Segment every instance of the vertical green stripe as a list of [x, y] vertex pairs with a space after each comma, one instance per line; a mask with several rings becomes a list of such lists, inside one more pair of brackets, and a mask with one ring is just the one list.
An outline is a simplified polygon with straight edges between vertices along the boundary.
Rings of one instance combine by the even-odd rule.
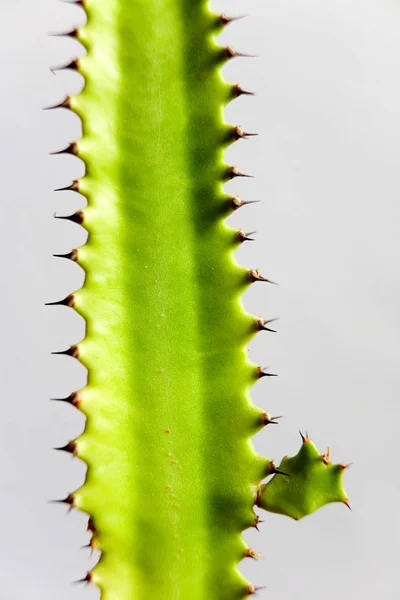
[[227, 97], [226, 86], [220, 73], [221, 63], [221, 51], [214, 43], [215, 15], [208, 10], [206, 3], [181, 0], [185, 37], [186, 95], [189, 109], [188, 130], [188, 164], [191, 175], [193, 223], [197, 224], [196, 264], [199, 317], [198, 323], [202, 350], [203, 396], [203, 413], [207, 428], [203, 449], [207, 492], [209, 565], [208, 582], [210, 598], [229, 600], [244, 597], [247, 584], [236, 568], [243, 556], [245, 546], [240, 533], [254, 521], [253, 504], [254, 485], [263, 477], [263, 461], [258, 460], [250, 440], [258, 412], [250, 403], [249, 390], [254, 380], [254, 366], [248, 361], [246, 347], [254, 333], [254, 319], [242, 309], [241, 296], [248, 284], [245, 283], [246, 271], [235, 262], [231, 231], [217, 215], [224, 201], [221, 175], [226, 169], [223, 156], [227, 127], [222, 116], [223, 107]]
[[[79, 346], [81, 360], [87, 366], [89, 375], [88, 385], [82, 392], [82, 409], [87, 416], [86, 430], [78, 440], [79, 455], [88, 465], [86, 483], [76, 495], [76, 505], [90, 514], [96, 526], [98, 541], [103, 554], [94, 578], [102, 589], [102, 598], [131, 598], [135, 587], [137, 563], [126, 558], [132, 556], [132, 532], [136, 521], [133, 512], [125, 509], [128, 501], [132, 498], [135, 485], [131, 475], [136, 449], [130, 431], [135, 420], [136, 404], [127, 400], [133, 396], [132, 367], [129, 357], [129, 341], [126, 334], [126, 325], [129, 318], [124, 269], [125, 260], [123, 198], [119, 181], [121, 150], [118, 139], [119, 119], [119, 99], [122, 87], [122, 76], [119, 66], [118, 3], [102, 0], [86, 4], [88, 23], [80, 34], [80, 38], [87, 48], [88, 54], [79, 65], [86, 82], [83, 93], [73, 100], [73, 107], [83, 119], [83, 140], [79, 142], [79, 154], [86, 164], [87, 172], [79, 187], [88, 200], [84, 223], [89, 233], [88, 243], [79, 251], [79, 261], [87, 273], [84, 288], [76, 296], [76, 308], [85, 317], [87, 325], [86, 339]], [[109, 587], [108, 572], [115, 572], [114, 584]]]
[[203, 481], [200, 445], [201, 421], [201, 382], [197, 366], [196, 308], [193, 295], [194, 280], [193, 247], [186, 150], [187, 113], [182, 68], [181, 20], [176, 0], [165, 0], [151, 3], [147, 1], [121, 2], [119, 26], [121, 81], [119, 136], [121, 148], [120, 182], [125, 198], [123, 207], [125, 228], [126, 276], [125, 283], [131, 315], [127, 324], [134, 378], [134, 401], [138, 409], [133, 429], [137, 460], [131, 467], [135, 484], [135, 496], [129, 509], [135, 511], [136, 519], [133, 535], [133, 559], [139, 567], [139, 577], [135, 583], [137, 598], [204, 598], [202, 567], [206, 545], [202, 538], [206, 531], [203, 513]]

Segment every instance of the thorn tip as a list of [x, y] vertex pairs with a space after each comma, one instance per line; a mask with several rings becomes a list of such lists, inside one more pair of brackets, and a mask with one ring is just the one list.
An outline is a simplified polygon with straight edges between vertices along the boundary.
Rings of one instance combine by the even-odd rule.
[[250, 137], [258, 136], [260, 134], [251, 132], [246, 132], [239, 126], [235, 126], [233, 129], [233, 136], [235, 140], [244, 139], [246, 139]]
[[64, 351], [53, 352], [50, 354], [55, 355], [66, 355], [71, 356], [75, 358], [78, 358], [79, 356], [79, 349], [78, 345], [73, 345], [75, 346], [72, 346], [68, 349]]
[[331, 449], [329, 444], [327, 447], [327, 452], [321, 456], [323, 462], [327, 465], [331, 464], [330, 455], [331, 457]]
[[257, 552], [250, 548], [247, 548], [246, 552], [245, 553], [245, 557], [247, 557], [255, 559], [262, 559], [264, 558], [262, 554]]
[[255, 241], [255, 238], [251, 237], [248, 237], [255, 233], [255, 231], [250, 232], [246, 233], [241, 230], [238, 230], [237, 232], [237, 236], [239, 240], [240, 243], [242, 243], [246, 241]]
[[77, 408], [79, 408], [82, 401], [79, 392], [73, 392], [70, 396], [63, 398], [51, 398], [51, 401], [64, 402], [65, 402], [72, 405]]
[[243, 19], [248, 17], [248, 15], [246, 14], [235, 16], [229, 16], [225, 14], [221, 14], [219, 18], [220, 21], [224, 26], [236, 21]]
[[289, 476], [289, 474], [278, 469], [275, 464], [274, 461], [270, 460], [268, 464], [269, 468], [269, 475], [274, 474], [278, 474], [286, 476]]
[[308, 438], [308, 434], [306, 431], [305, 436], [300, 430], [299, 433], [302, 439], [302, 443], [304, 444], [310, 441], [309, 436]]
[[273, 318], [266, 320], [259, 318], [257, 321], [258, 330], [261, 331], [265, 331], [272, 332], [276, 333], [276, 330], [271, 328], [267, 327], [268, 324], [277, 320], [279, 318]]
[[74, 582], [73, 582], [74, 584], [91, 583], [93, 580], [93, 576], [91, 572], [88, 572], [85, 577], [81, 579]]
[[57, 451], [63, 451], [71, 454], [76, 457], [77, 451], [77, 445], [75, 441], [69, 441], [65, 446], [61, 447], [54, 447], [53, 449]]
[[236, 177], [243, 177], [250, 178], [254, 178], [254, 176], [242, 173], [234, 166], [233, 166], [228, 169], [228, 179], [232, 179]]
[[52, 110], [60, 108], [65, 108], [70, 109], [71, 107], [71, 100], [70, 96], [67, 96], [61, 103], [57, 103], [57, 104], [45, 107], [42, 110], [48, 111], [46, 110]]
[[50, 69], [53, 73], [54, 75], [56, 71], [60, 71], [66, 69], [70, 69], [76, 71], [80, 70], [79, 69], [79, 59], [75, 59], [70, 62], [66, 64], [61, 66], [57, 66]]
[[84, 221], [84, 214], [82, 210], [79, 210], [71, 215], [67, 215], [67, 216], [63, 215], [61, 216], [55, 214], [54, 217], [57, 219], [62, 219], [77, 223], [78, 224], [82, 224]]
[[283, 417], [281, 416], [276, 416], [274, 417], [269, 414], [271, 413], [265, 412], [264, 412], [262, 417], [264, 426], [265, 425], [272, 424], [279, 424], [277, 421]]
[[[256, 515], [253, 526], [257, 531], [260, 531], [258, 526], [260, 526], [258, 525], [264, 522], [264, 521], [260, 519], [258, 515]], [[256, 499], [256, 504], [258, 503]]]
[[71, 509], [75, 506], [75, 502], [73, 494], [70, 494], [65, 498], [57, 500], [51, 500], [50, 503], [65, 504], [66, 504], [70, 507], [69, 510], [73, 510]]
[[248, 595], [253, 595], [255, 594], [262, 589], [265, 589], [265, 586], [255, 586], [252, 584], [248, 584], [247, 591]]
[[273, 281], [262, 276], [259, 270], [257, 269], [253, 269], [249, 271], [250, 278], [252, 283], [259, 281], [266, 282], [275, 285], [277, 285], [277, 283]]
[[225, 47], [225, 52], [228, 59], [231, 59], [236, 57], [251, 58], [256, 58], [259, 56], [252, 54], [248, 54], [239, 52], [234, 49], [230, 46]]
[[55, 254], [53, 255], [54, 257], [63, 258], [71, 260], [75, 262], [77, 262], [78, 258], [78, 249], [73, 249], [72, 251], [66, 254]]
[[75, 298], [73, 294], [71, 294], [62, 300], [58, 301], [45, 303], [45, 306], [53, 306], [62, 305], [70, 307], [73, 307], [75, 302]]
[[267, 371], [268, 367], [262, 368], [260, 365], [257, 369], [258, 376], [259, 378], [268, 377], [273, 377], [278, 376], [278, 375], [274, 373], [270, 373]]
[[78, 155], [78, 143], [74, 142], [70, 144], [69, 143], [68, 147], [63, 150], [54, 152], [50, 152], [51, 157], [52, 156], [61, 155], [65, 154]]
[[62, 188], [58, 188], [53, 191], [62, 191], [71, 190], [77, 192], [79, 192], [79, 180], [74, 180], [71, 185]]
[[244, 89], [238, 84], [236, 84], [233, 89], [233, 93], [235, 97], [240, 97], [241, 95], [245, 95], [254, 96], [255, 94], [254, 92], [248, 91]]
[[259, 200], [255, 200], [245, 201], [241, 200], [238, 196], [233, 196], [230, 198], [230, 202], [233, 209], [236, 210], [246, 205], [259, 202]]

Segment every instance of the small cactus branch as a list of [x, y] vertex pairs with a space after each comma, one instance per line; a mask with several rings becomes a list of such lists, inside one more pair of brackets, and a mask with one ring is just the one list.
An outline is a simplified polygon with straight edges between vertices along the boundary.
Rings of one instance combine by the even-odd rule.
[[340, 464], [332, 464], [330, 460], [330, 447], [326, 454], [320, 454], [313, 442], [306, 436], [301, 435], [303, 443], [297, 455], [293, 457], [284, 457], [278, 469], [287, 476], [282, 477], [276, 475], [267, 483], [260, 486], [257, 495], [257, 505], [270, 512], [282, 514], [297, 520], [313, 512], [324, 505], [334, 502], [342, 502], [350, 508], [347, 496], [343, 488], [342, 481], [344, 472], [348, 465]]

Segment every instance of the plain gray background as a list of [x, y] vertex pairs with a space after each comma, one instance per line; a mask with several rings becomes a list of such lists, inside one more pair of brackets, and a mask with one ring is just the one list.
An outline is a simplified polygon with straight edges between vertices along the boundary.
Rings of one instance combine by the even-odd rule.
[[[398, 597], [399, 521], [398, 436], [400, 420], [399, 334], [400, 330], [399, 150], [400, 130], [400, 0], [214, 0], [213, 6], [231, 14], [247, 13], [250, 17], [231, 25], [220, 39], [241, 51], [260, 55], [258, 59], [236, 59], [223, 69], [228, 79], [256, 92], [255, 98], [241, 98], [227, 107], [227, 121], [261, 133], [259, 138], [237, 143], [228, 153], [229, 161], [257, 178], [228, 183], [229, 191], [263, 201], [240, 211], [229, 221], [245, 230], [257, 229], [257, 242], [240, 249], [237, 259], [280, 283], [280, 287], [254, 286], [245, 296], [246, 309], [266, 317], [280, 316], [278, 335], [259, 335], [250, 348], [251, 358], [279, 373], [279, 378], [258, 383], [253, 389], [254, 402], [275, 414], [285, 415], [279, 427], [271, 427], [254, 438], [257, 449], [276, 460], [297, 451], [300, 441], [297, 429], [307, 430], [322, 450], [330, 442], [334, 461], [355, 462], [345, 477], [353, 512], [334, 504], [299, 522], [267, 514], [260, 533], [246, 532], [245, 537], [266, 559], [257, 563], [247, 559], [241, 567], [255, 584], [268, 586], [258, 596], [270, 600], [394, 599]], [[46, 32], [66, 30], [85, 21], [81, 9], [55, 0], [2, 0], [0, 50], [1, 93], [0, 130], [1, 208], [0, 217], [1, 305], [0, 534], [0, 593], [3, 600], [87, 600], [99, 598], [96, 588], [70, 585], [83, 576], [97, 558], [79, 547], [87, 543], [86, 516], [46, 501], [64, 496], [81, 484], [86, 470], [81, 462], [50, 450], [76, 436], [84, 426], [82, 416], [70, 407], [49, 402], [49, 397], [66, 395], [86, 382], [84, 368], [68, 358], [49, 356], [84, 337], [84, 324], [79, 316], [65, 307], [43, 307], [44, 302], [58, 300], [82, 285], [83, 273], [77, 265], [51, 257], [84, 242], [85, 234], [79, 226], [53, 218], [53, 213], [70, 214], [83, 199], [51, 191], [82, 175], [83, 169], [77, 158], [48, 156], [80, 135], [79, 119], [66, 111], [44, 112], [40, 108], [80, 90], [81, 76], [69, 72], [52, 73], [48, 68], [76, 56], [76, 42], [46, 36]]]

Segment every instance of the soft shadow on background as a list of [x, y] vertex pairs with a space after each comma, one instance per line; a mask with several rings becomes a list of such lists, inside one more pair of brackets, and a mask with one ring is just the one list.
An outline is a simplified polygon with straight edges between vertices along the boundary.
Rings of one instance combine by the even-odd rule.
[[[322, 451], [329, 442], [335, 461], [355, 462], [346, 475], [346, 487], [354, 512], [335, 504], [298, 523], [267, 513], [260, 532], [245, 532], [246, 540], [266, 558], [258, 563], [248, 559], [240, 566], [256, 585], [265, 585], [258, 598], [272, 600], [397, 599], [400, 485], [397, 475], [398, 436], [400, 421], [400, 376], [398, 367], [400, 331], [399, 147], [400, 131], [400, 0], [215, 0], [212, 6], [230, 14], [249, 14], [248, 18], [231, 25], [220, 39], [241, 51], [260, 55], [258, 59], [236, 59], [223, 69], [226, 78], [256, 92], [256, 97], [236, 100], [227, 108], [227, 120], [261, 136], [237, 143], [228, 153], [229, 161], [257, 178], [228, 184], [230, 190], [245, 198], [263, 201], [236, 213], [229, 221], [247, 231], [257, 229], [257, 241], [238, 251], [240, 263], [262, 269], [279, 287], [254, 286], [245, 296], [246, 309], [267, 318], [280, 316], [277, 335], [259, 335], [250, 348], [251, 358], [279, 373], [279, 377], [258, 383], [253, 389], [253, 400], [271, 413], [285, 415], [279, 427], [266, 429], [254, 439], [257, 449], [277, 461], [299, 448], [298, 428], [308, 431]], [[4, 600], [97, 600], [98, 590], [69, 583], [82, 577], [97, 558], [87, 551], [86, 516], [46, 501], [65, 496], [83, 482], [85, 465], [51, 450], [77, 435], [84, 426], [83, 417], [71, 407], [49, 402], [50, 396], [64, 396], [85, 383], [85, 369], [70, 358], [49, 356], [84, 337], [84, 324], [79, 316], [65, 307], [44, 307], [44, 302], [56, 301], [82, 285], [83, 273], [77, 265], [52, 257], [85, 242], [85, 234], [77, 225], [53, 218], [54, 213], [71, 214], [80, 200], [52, 192], [84, 173], [76, 158], [48, 156], [80, 136], [80, 121], [67, 111], [43, 112], [41, 108], [79, 90], [82, 82], [77, 74], [48, 70], [75, 54], [75, 42], [46, 36], [46, 32], [66, 30], [85, 21], [79, 8], [53, 0], [2, 0], [0, 51], [2, 89], [0, 97], [0, 161], [2, 193], [0, 217], [1, 309], [1, 401], [0, 584]]]

